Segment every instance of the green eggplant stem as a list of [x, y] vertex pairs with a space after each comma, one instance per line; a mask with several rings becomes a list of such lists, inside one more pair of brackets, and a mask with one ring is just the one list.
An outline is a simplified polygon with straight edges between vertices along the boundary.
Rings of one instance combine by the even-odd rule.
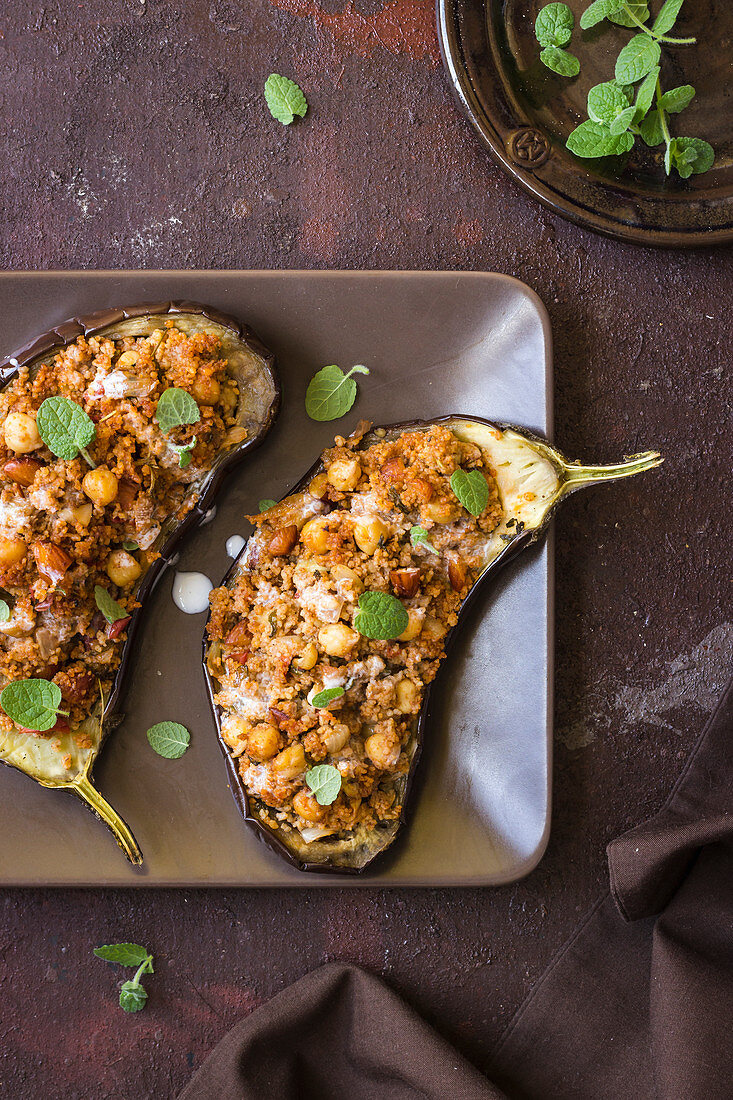
[[565, 465], [563, 472], [563, 483], [561, 489], [562, 497], [580, 488], [598, 483], [613, 481], [649, 470], [661, 464], [664, 460], [658, 451], [649, 451], [627, 458], [623, 463], [601, 466], [588, 466], [569, 464]]
[[143, 856], [133, 835], [129, 828], [112, 807], [92, 784], [86, 773], [68, 785], [81, 799], [89, 805], [92, 809], [111, 830], [119, 846], [132, 864], [141, 865], [143, 861]]

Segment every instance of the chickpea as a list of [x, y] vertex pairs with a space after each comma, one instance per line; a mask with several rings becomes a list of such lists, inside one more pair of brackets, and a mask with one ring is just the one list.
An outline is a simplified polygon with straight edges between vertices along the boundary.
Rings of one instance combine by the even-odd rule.
[[380, 542], [387, 533], [387, 526], [376, 516], [367, 516], [355, 522], [354, 531], [354, 538], [357, 545], [363, 552], [370, 556], [374, 554]]
[[115, 500], [118, 490], [118, 478], [105, 466], [100, 466], [87, 472], [82, 481], [82, 488], [87, 497], [97, 506], [103, 507]]
[[318, 642], [327, 655], [335, 657], [343, 657], [347, 655], [359, 639], [359, 635], [356, 631], [342, 623], [324, 625], [319, 631]]
[[423, 520], [429, 521], [440, 524], [450, 523], [456, 519], [458, 513], [456, 504], [450, 501], [431, 500], [422, 506], [421, 511], [421, 516]]
[[313, 559], [303, 559], [297, 562], [293, 572], [293, 580], [297, 588], [300, 590], [309, 586], [322, 577], [327, 570]]
[[354, 570], [346, 566], [337, 563], [330, 567], [329, 571], [336, 584], [336, 588], [339, 595], [344, 596], [351, 596], [358, 597], [364, 590], [364, 585]]
[[434, 617], [427, 617], [424, 624], [423, 631], [423, 636], [431, 640], [439, 640], [445, 637], [447, 631], [447, 627]]
[[293, 809], [299, 816], [307, 821], [315, 823], [322, 821], [326, 815], [327, 807], [320, 806], [314, 796], [303, 789], [302, 789], [294, 795], [292, 802]]
[[312, 669], [318, 661], [318, 651], [316, 645], [312, 642], [308, 642], [301, 651], [299, 655], [292, 662], [297, 669], [305, 671]]
[[25, 413], [10, 412], [5, 420], [3, 429], [6, 443], [9, 449], [19, 454], [24, 454], [32, 451], [42, 446], [43, 442], [39, 434], [35, 418]]
[[300, 533], [300, 540], [311, 553], [320, 554], [324, 554], [328, 549], [328, 517], [320, 516], [307, 521]]
[[419, 692], [416, 684], [412, 681], [408, 679], [401, 679], [396, 685], [395, 689], [397, 708], [402, 714], [413, 713], [418, 709], [419, 699]]
[[80, 526], [87, 527], [91, 521], [93, 510], [93, 504], [83, 504], [71, 509], [71, 511], [73, 518]]
[[245, 718], [240, 715], [230, 714], [222, 724], [222, 737], [225, 743], [232, 749], [237, 748], [242, 740], [246, 739], [251, 731], [251, 727]]
[[394, 767], [399, 760], [400, 748], [399, 743], [395, 744], [394, 740], [385, 733], [374, 733], [365, 740], [365, 751], [372, 762], [381, 770], [388, 770]]
[[344, 458], [335, 460], [328, 469], [327, 477], [331, 485], [339, 491], [354, 491], [361, 475], [361, 466], [355, 458]]
[[221, 388], [219, 383], [214, 377], [206, 377], [208, 378], [197, 379], [193, 384], [191, 388], [191, 394], [199, 405], [212, 406], [216, 404], [219, 400], [221, 392]]
[[125, 550], [113, 550], [109, 555], [105, 566], [107, 574], [112, 582], [119, 587], [124, 587], [134, 582], [141, 574], [142, 570], [140, 565], [134, 557]]
[[27, 551], [27, 546], [24, 540], [16, 538], [0, 538], [0, 569], [7, 569], [21, 561], [25, 558]]
[[294, 743], [286, 748], [275, 757], [272, 767], [279, 777], [285, 780], [293, 779], [304, 772], [306, 768], [306, 762], [303, 746], [299, 743]]
[[268, 760], [277, 753], [280, 742], [279, 732], [275, 726], [267, 723], [258, 723], [252, 728], [247, 737], [247, 754], [254, 760], [260, 762]]
[[398, 636], [398, 640], [405, 641], [410, 641], [417, 637], [421, 632], [423, 627], [424, 613], [421, 609], [407, 608], [408, 618], [408, 624], [403, 633]]
[[324, 736], [323, 741], [324, 746], [330, 754], [334, 754], [340, 751], [350, 739], [351, 734], [348, 726], [344, 723], [335, 723]]

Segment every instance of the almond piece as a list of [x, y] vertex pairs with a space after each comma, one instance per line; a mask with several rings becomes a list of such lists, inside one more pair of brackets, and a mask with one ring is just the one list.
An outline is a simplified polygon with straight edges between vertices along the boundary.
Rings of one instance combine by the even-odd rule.
[[268, 544], [268, 552], [273, 556], [283, 556], [288, 554], [297, 543], [299, 534], [297, 525], [289, 525], [277, 530]]
[[452, 588], [457, 592], [461, 591], [467, 583], [468, 568], [464, 560], [455, 551], [451, 551], [447, 554], [448, 566], [448, 575]]
[[17, 484], [28, 487], [33, 483], [36, 474], [39, 469], [41, 464], [35, 460], [25, 456], [11, 459], [3, 465], [3, 473], [11, 480]]
[[417, 592], [420, 585], [421, 570], [418, 568], [405, 568], [390, 571], [390, 581], [396, 595], [402, 598], [412, 598]]
[[45, 580], [55, 585], [61, 580], [72, 563], [72, 558], [65, 550], [51, 542], [39, 542], [33, 548], [33, 553], [40, 576]]

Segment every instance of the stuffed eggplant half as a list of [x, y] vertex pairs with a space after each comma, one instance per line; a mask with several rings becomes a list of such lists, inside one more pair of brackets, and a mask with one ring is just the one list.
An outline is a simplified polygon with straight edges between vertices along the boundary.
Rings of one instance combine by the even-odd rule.
[[459, 416], [374, 430], [363, 424], [350, 439], [339, 438], [289, 496], [263, 513], [249, 518], [257, 527], [221, 587], [213, 592], [204, 663], [236, 801], [259, 835], [302, 870], [360, 872], [393, 842], [402, 820], [406, 796], [421, 746], [428, 693], [468, 600], [500, 564], [537, 537], [557, 502], [576, 489], [649, 469], [662, 461], [656, 451], [636, 456], [617, 466], [593, 467], [570, 464], [543, 440], [513, 428]]
[[235, 320], [195, 303], [158, 303], [109, 311], [63, 323], [3, 363], [0, 407], [0, 759], [48, 787], [71, 789], [107, 823], [130, 861], [142, 863], [142, 855], [128, 827], [92, 785], [91, 772], [106, 733], [115, 721], [126, 661], [141, 606], [185, 529], [201, 521], [226, 470], [262, 440], [278, 412], [279, 390], [271, 356], [258, 340]]

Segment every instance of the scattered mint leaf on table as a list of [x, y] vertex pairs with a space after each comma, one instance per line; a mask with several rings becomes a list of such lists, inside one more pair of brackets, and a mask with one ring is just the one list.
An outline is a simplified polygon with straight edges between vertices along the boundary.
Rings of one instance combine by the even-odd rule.
[[264, 512], [275, 506], [278, 503], [274, 500], [269, 498], [265, 498], [260, 500], [258, 506], [260, 514]]
[[332, 687], [321, 691], [315, 694], [311, 699], [311, 705], [316, 708], [324, 708], [328, 706], [330, 702], [344, 695], [344, 687]]
[[306, 772], [305, 779], [306, 783], [314, 795], [319, 805], [327, 806], [334, 802], [341, 790], [342, 777], [338, 769], [331, 765], [319, 765]]
[[54, 726], [59, 715], [68, 715], [68, 711], [59, 710], [63, 694], [56, 683], [45, 679], [30, 678], [11, 682], [0, 692], [0, 706], [12, 721], [22, 728], [37, 732], [46, 732]]
[[147, 973], [153, 973], [152, 956], [145, 947], [133, 943], [126, 942], [110, 945], [104, 945], [92, 951], [95, 956], [104, 960], [128, 967], [138, 967], [145, 963]]
[[124, 618], [128, 618], [128, 611], [123, 607], [112, 597], [107, 589], [100, 585], [96, 585], [94, 591], [95, 601], [97, 608], [101, 611], [108, 623], [112, 624]]
[[147, 737], [151, 746], [157, 754], [167, 759], [178, 759], [186, 752], [190, 742], [190, 734], [186, 727], [179, 723], [170, 721], [164, 721], [152, 726], [147, 732]]
[[440, 552], [429, 542], [429, 532], [424, 528], [420, 526], [413, 526], [410, 530], [410, 539], [413, 546], [415, 547], [422, 545], [434, 553], [438, 554]]
[[585, 158], [591, 158], [609, 155], [613, 155], [628, 151], [632, 148], [634, 141], [633, 135], [627, 132], [617, 135], [611, 134], [610, 129], [602, 124], [589, 119], [579, 125], [569, 136], [566, 142], [567, 147], [576, 155]]
[[355, 616], [354, 627], [362, 635], [374, 640], [391, 640], [399, 637], [408, 626], [409, 618], [404, 605], [395, 597], [388, 593], [368, 591], [359, 596], [359, 610]]
[[680, 112], [686, 108], [695, 96], [695, 88], [689, 85], [685, 85], [666, 91], [661, 98], [661, 106], [664, 111], [675, 114]]
[[69, 462], [81, 454], [91, 467], [96, 466], [86, 449], [96, 436], [95, 424], [80, 405], [71, 399], [56, 395], [45, 399], [38, 410], [36, 423], [40, 437], [54, 455]]
[[0, 599], [0, 622], [7, 622], [10, 618], [10, 608], [8, 604], [4, 599]]
[[167, 434], [174, 428], [185, 425], [197, 423], [201, 417], [199, 407], [193, 397], [187, 391], [177, 387], [170, 387], [163, 391], [158, 401], [155, 416], [162, 431]]
[[477, 470], [466, 471], [458, 468], [450, 478], [451, 489], [460, 502], [473, 517], [478, 517], [484, 510], [488, 502], [489, 494], [488, 486], [485, 478], [481, 472]]
[[351, 376], [355, 373], [368, 375], [369, 371], [365, 366], [357, 364], [345, 375], [337, 365], [328, 365], [317, 372], [311, 380], [306, 391], [305, 404], [307, 414], [311, 419], [321, 422], [340, 418], [350, 410], [356, 400], [357, 390], [356, 382]]
[[543, 49], [540, 53], [540, 59], [544, 65], [552, 71], [562, 76], [569, 77], [573, 77], [578, 75], [580, 71], [580, 64], [577, 58], [572, 54], [566, 50], [554, 46], [550, 46]]
[[565, 3], [550, 3], [541, 9], [536, 19], [535, 28], [536, 38], [542, 47], [563, 47], [570, 42], [574, 25], [574, 16], [570, 8]]
[[307, 111], [307, 102], [304, 94], [299, 86], [288, 78], [278, 74], [271, 74], [265, 82], [264, 91], [266, 102], [272, 116], [284, 125], [288, 125], [293, 122], [295, 116], [304, 117]]
[[138, 967], [133, 979], [123, 983], [120, 989], [119, 1002], [121, 1008], [126, 1012], [130, 1013], [142, 1010], [145, 1006], [148, 996], [147, 992], [141, 984], [141, 976], [146, 973], [153, 973], [153, 956], [142, 946], [131, 943], [122, 943], [95, 948], [93, 952], [96, 957], [128, 967]]

